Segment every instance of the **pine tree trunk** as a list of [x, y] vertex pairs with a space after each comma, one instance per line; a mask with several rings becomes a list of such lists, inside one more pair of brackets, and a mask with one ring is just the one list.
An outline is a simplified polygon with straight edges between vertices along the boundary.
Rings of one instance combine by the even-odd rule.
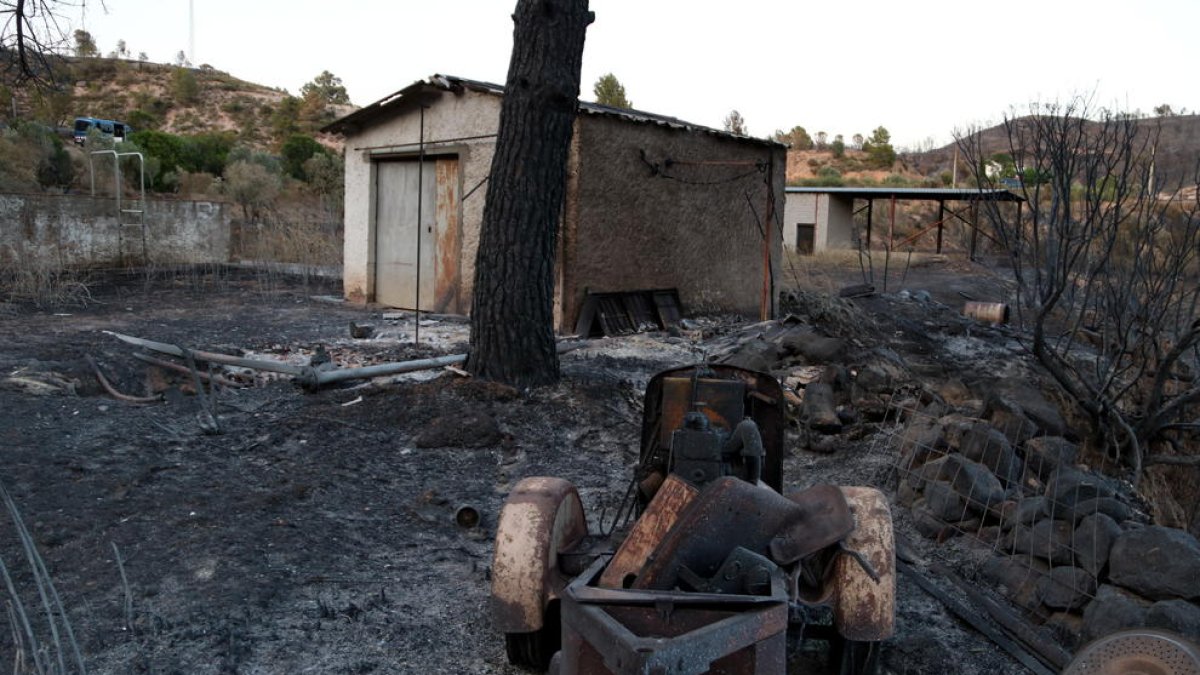
[[523, 388], [553, 383], [560, 377], [553, 327], [554, 262], [557, 227], [565, 190], [566, 164], [580, 85], [582, 54], [586, 28], [593, 18], [586, 0], [518, 0], [514, 16], [514, 44], [501, 111], [497, 141], [487, 192], [475, 273], [471, 319], [471, 348], [467, 368], [476, 376]]

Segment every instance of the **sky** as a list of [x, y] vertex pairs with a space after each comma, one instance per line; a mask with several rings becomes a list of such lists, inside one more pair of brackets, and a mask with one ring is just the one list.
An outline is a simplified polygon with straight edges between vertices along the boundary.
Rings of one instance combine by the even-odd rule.
[[[591, 101], [593, 84], [605, 73], [614, 73], [636, 108], [718, 128], [732, 109], [740, 111], [752, 136], [798, 126], [847, 138], [885, 126], [898, 149], [950, 143], [956, 130], [999, 122], [1005, 113], [1038, 102], [1064, 101], [1081, 93], [1112, 109], [1147, 112], [1166, 102], [1174, 109], [1200, 110], [1194, 77], [1200, 58], [1200, 0], [1009, 0], [985, 3], [974, 0], [740, 0], [717, 3], [704, 0], [590, 0], [597, 20], [587, 29], [580, 98]], [[341, 78], [353, 103], [365, 106], [435, 72], [503, 84], [512, 44], [512, 0], [87, 0], [85, 11], [66, 14], [70, 27], [89, 30], [104, 54], [123, 38], [133, 55], [146, 51], [151, 61], [172, 62], [179, 51], [190, 52], [190, 26], [194, 24], [194, 64], [209, 64], [238, 78], [295, 92], [325, 69]]]

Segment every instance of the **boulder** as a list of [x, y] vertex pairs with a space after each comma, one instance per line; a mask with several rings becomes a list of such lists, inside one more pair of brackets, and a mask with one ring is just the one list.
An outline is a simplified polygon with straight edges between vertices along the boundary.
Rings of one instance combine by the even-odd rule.
[[1046, 499], [1042, 496], [1033, 496], [1022, 499], [1018, 502], [1018, 506], [1014, 515], [1015, 523], [1030, 526], [1044, 517], [1043, 509]]
[[1003, 381], [996, 389], [1006, 398], [1018, 404], [1022, 412], [1036, 427], [1035, 435], [1056, 436], [1063, 436], [1068, 435], [1069, 429], [1057, 406], [1046, 399], [1042, 392], [1025, 381], [1016, 379]]
[[[903, 454], [911, 454], [915, 457], [922, 455], [926, 456], [935, 450], [943, 451], [947, 448], [941, 423], [936, 419], [922, 415], [918, 415], [905, 425], [903, 431], [895, 437], [899, 452]], [[919, 466], [924, 460], [918, 462], [915, 466]]]
[[1059, 512], [1065, 509], [1073, 509], [1076, 504], [1093, 499], [1114, 497], [1115, 489], [1102, 477], [1086, 473], [1073, 468], [1059, 467], [1053, 473], [1046, 486], [1046, 496], [1048, 500], [1046, 507], [1047, 514], [1055, 518], [1059, 517]]
[[[1053, 514], [1054, 518], [1076, 522], [1089, 515], [1100, 513], [1108, 516], [1118, 522], [1124, 522], [1132, 516], [1132, 510], [1127, 505], [1115, 498], [1100, 497], [1080, 501], [1072, 505], [1060, 508]], [[1047, 515], [1051, 515], [1048, 511]]]
[[911, 508], [911, 514], [914, 526], [920, 534], [939, 543], [958, 534], [957, 530], [948, 523], [932, 514], [928, 508], [924, 499], [917, 499]]
[[1038, 609], [1040, 602], [1037, 591], [1038, 582], [1050, 572], [1049, 568], [1041, 561], [1025, 556], [996, 555], [984, 562], [980, 570], [982, 577], [994, 585], [1017, 605], [1029, 610]]
[[1061, 466], [1073, 467], [1077, 461], [1078, 451], [1078, 445], [1060, 436], [1045, 436], [1031, 439], [1025, 442], [1024, 446], [1026, 465], [1029, 470], [1033, 472], [1042, 480], [1048, 480], [1051, 474]]
[[1094, 577], [1083, 569], [1071, 566], [1054, 567], [1049, 574], [1039, 580], [1037, 586], [1039, 598], [1043, 604], [1052, 609], [1069, 610], [1081, 608], [1090, 600], [1096, 589], [1096, 582]]
[[943, 475], [948, 474], [947, 478], [956, 491], [964, 498], [971, 507], [984, 512], [989, 506], [1005, 500], [1005, 490], [994, 474], [985, 466], [959, 455], [947, 455], [943, 470]]
[[1073, 650], [1079, 646], [1079, 641], [1083, 626], [1083, 620], [1080, 615], [1068, 612], [1052, 612], [1042, 625], [1050, 630], [1055, 637], [1068, 648]]
[[1149, 598], [1163, 600], [1176, 598], [1193, 599], [1200, 598], [1200, 542], [1186, 531], [1156, 525], [1122, 532], [1116, 539], [1111, 549], [1109, 559], [1109, 577], [1111, 582]]
[[1031, 526], [1017, 525], [1012, 528], [1006, 541], [1010, 550], [1017, 553], [1027, 553], [1057, 565], [1071, 565], [1073, 561], [1072, 539], [1073, 529], [1069, 523], [1047, 519], [1038, 521]]
[[1006, 489], [1020, 483], [1022, 472], [1021, 462], [1005, 435], [992, 427], [984, 423], [977, 423], [962, 438], [960, 452], [969, 459], [981, 463], [994, 473]]
[[963, 437], [979, 422], [974, 418], [959, 414], [950, 414], [942, 417], [938, 421], [944, 431], [944, 437], [945, 441], [950, 448], [957, 450], [961, 448]]
[[1120, 630], [1145, 627], [1149, 604], [1145, 600], [1114, 586], [1105, 584], [1100, 586], [1093, 601], [1088, 604], [1083, 613], [1082, 642], [1088, 642]]
[[1158, 601], [1150, 607], [1146, 617], [1146, 626], [1170, 631], [1184, 636], [1196, 641], [1200, 641], [1200, 606], [1180, 599]]
[[798, 328], [789, 331], [776, 340], [784, 355], [789, 356], [799, 356], [808, 364], [825, 364], [839, 361], [845, 350], [845, 342], [841, 339], [823, 336], [806, 329]]
[[804, 414], [808, 427], [820, 433], [831, 434], [840, 432], [842, 428], [842, 422], [837, 414], [833, 390], [829, 384], [813, 382], [805, 388], [804, 405]]
[[1014, 445], [1019, 445], [1034, 436], [1037, 429], [1035, 423], [1026, 417], [1018, 403], [1000, 394], [994, 392], [985, 399], [984, 410], [982, 417], [995, 429], [1001, 433]]
[[932, 481], [925, 484], [924, 491], [925, 506], [931, 514], [940, 519], [949, 522], [957, 522], [967, 517], [966, 505], [962, 498], [949, 483], [942, 481]]
[[972, 393], [960, 379], [951, 379], [940, 383], [936, 386], [935, 390], [939, 397], [949, 405], [956, 407], [961, 407], [967, 405], [974, 397]]
[[1108, 562], [1109, 554], [1113, 544], [1122, 531], [1119, 525], [1110, 517], [1101, 513], [1093, 513], [1081, 519], [1075, 529], [1074, 535], [1076, 562], [1079, 566], [1090, 574], [1098, 577]]
[[867, 393], [890, 395], [905, 378], [903, 370], [890, 362], [880, 361], [864, 366], [858, 370], [854, 383], [856, 387]]

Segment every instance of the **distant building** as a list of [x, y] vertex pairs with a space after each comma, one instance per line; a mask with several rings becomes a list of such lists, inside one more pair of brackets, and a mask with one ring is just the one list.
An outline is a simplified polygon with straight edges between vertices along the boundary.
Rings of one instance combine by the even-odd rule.
[[[777, 224], [784, 205], [785, 146], [771, 141], [738, 136], [659, 115], [581, 102], [568, 161], [566, 190], [557, 255], [555, 300], [556, 326], [567, 331], [573, 327], [586, 293], [677, 288], [685, 309], [723, 310], [756, 316], [773, 313], [774, 280], [782, 250]], [[419, 293], [421, 310], [465, 314], [471, 306], [475, 261], [503, 92], [499, 85], [436, 74], [334, 122], [324, 129], [346, 136], [344, 291], [348, 299], [412, 309]]]

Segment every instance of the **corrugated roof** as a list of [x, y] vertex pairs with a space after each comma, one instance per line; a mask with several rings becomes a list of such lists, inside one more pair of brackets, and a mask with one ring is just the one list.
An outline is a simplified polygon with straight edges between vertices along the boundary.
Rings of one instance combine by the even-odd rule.
[[970, 201], [974, 200], [993, 201], [1026, 201], [1023, 197], [1007, 190], [999, 189], [949, 188], [864, 187], [799, 187], [789, 186], [784, 190], [789, 193], [834, 194], [860, 199], [875, 199], [895, 197], [899, 199], [926, 200], [947, 200]]
[[[368, 125], [377, 120], [402, 111], [405, 105], [414, 101], [419, 93], [430, 88], [442, 91], [467, 90], [500, 96], [505, 92], [503, 86], [493, 83], [447, 75], [435, 74], [429, 78], [415, 83], [337, 120], [321, 128], [324, 132], [346, 133]], [[579, 111], [588, 114], [612, 117], [636, 123], [651, 124], [679, 130], [703, 133], [766, 146], [785, 148], [785, 145], [772, 140], [737, 135], [725, 131], [688, 122], [677, 118], [639, 110], [618, 108], [580, 100]]]

